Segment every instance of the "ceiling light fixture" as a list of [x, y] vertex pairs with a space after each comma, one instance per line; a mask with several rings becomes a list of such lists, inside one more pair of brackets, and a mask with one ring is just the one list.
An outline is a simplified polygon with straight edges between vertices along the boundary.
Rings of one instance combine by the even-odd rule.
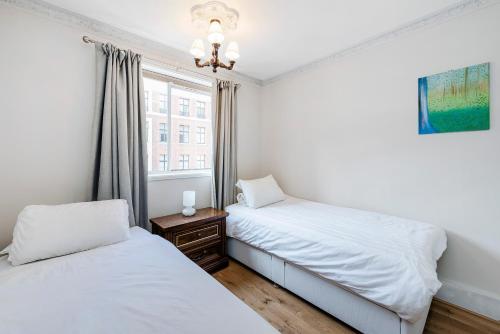
[[222, 62], [219, 57], [219, 51], [225, 38], [223, 33], [223, 29], [230, 30], [236, 29], [237, 23], [239, 16], [238, 12], [234, 9], [230, 8], [223, 3], [218, 1], [211, 1], [204, 4], [194, 6], [191, 10], [192, 21], [200, 29], [208, 30], [207, 40], [212, 46], [211, 58], [203, 63], [201, 60], [205, 55], [205, 51], [204, 44], [202, 39], [195, 39], [192, 45], [190, 52], [194, 57], [196, 66], [200, 68], [211, 66], [214, 73], [216, 73], [218, 67], [223, 68], [228, 70], [232, 70], [236, 61], [239, 57], [239, 48], [237, 43], [232, 41], [228, 44], [225, 50], [225, 56], [229, 61], [229, 66]]

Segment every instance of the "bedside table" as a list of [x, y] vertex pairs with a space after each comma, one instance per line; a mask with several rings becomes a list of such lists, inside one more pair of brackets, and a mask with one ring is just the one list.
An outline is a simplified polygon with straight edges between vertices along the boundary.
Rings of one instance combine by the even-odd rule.
[[225, 224], [228, 214], [224, 211], [211, 208], [204, 208], [197, 211], [194, 216], [186, 217], [181, 214], [177, 214], [150, 219], [153, 234], [159, 235], [172, 243], [188, 257], [202, 268], [208, 272], [213, 272], [228, 266], [228, 259], [226, 251], [226, 233]]

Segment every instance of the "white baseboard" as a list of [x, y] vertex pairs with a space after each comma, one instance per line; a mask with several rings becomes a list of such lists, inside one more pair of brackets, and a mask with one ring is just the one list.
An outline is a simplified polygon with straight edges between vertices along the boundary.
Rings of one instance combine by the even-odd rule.
[[457, 282], [449, 280], [441, 280], [443, 285], [436, 295], [437, 298], [462, 307], [480, 314], [500, 322], [500, 297], [489, 292], [485, 291]]

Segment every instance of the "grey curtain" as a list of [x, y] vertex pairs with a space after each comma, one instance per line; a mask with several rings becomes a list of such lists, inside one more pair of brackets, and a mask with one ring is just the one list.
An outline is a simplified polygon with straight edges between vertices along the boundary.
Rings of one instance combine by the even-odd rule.
[[229, 81], [217, 80], [215, 90], [215, 98], [213, 126], [214, 152], [213, 177], [213, 205], [219, 209], [223, 209], [227, 206], [234, 203], [236, 195], [235, 184], [237, 181], [237, 164], [236, 141], [236, 124], [237, 90], [239, 85]]
[[132, 52], [119, 49], [110, 44], [95, 43], [96, 57], [96, 106], [93, 130], [93, 153], [94, 157], [92, 191], [92, 200], [125, 199], [129, 205], [129, 217], [130, 227], [135, 225], [148, 228], [147, 205], [147, 155], [145, 107], [141, 63], [141, 55]]

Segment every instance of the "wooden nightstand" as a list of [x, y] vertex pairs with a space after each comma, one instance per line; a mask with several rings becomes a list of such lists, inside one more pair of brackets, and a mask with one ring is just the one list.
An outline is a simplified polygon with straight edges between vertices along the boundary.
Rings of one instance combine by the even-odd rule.
[[204, 208], [197, 211], [195, 215], [190, 217], [186, 217], [181, 214], [177, 214], [150, 219], [152, 226], [152, 232], [164, 238], [172, 243], [188, 257], [208, 272], [213, 272], [228, 266], [228, 259], [226, 251], [226, 234], [225, 223], [228, 213], [212, 208]]

